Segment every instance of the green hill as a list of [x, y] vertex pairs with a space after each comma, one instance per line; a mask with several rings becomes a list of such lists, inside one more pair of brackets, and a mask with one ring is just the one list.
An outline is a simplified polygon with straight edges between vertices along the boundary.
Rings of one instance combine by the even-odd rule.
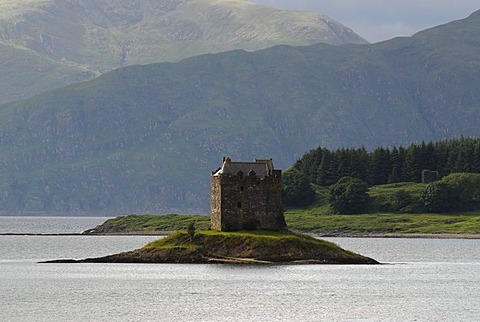
[[218, 52], [236, 49], [256, 50], [280, 44], [303, 45], [325, 42], [330, 44], [361, 43], [367, 42], [347, 28], [330, 18], [318, 13], [288, 11], [255, 4], [245, 0], [97, 0], [93, 1], [63, 0], [18, 0], [14, 1], [0, 0], [0, 58], [2, 69], [0, 77], [0, 103], [29, 97], [51, 89], [90, 79], [103, 73], [122, 66], [179, 60], [200, 54]]
[[94, 80], [43, 94], [31, 99], [0, 106], [0, 209], [5, 212], [91, 213], [207, 213], [209, 198], [209, 173], [219, 165], [222, 154], [236, 159], [247, 160], [257, 157], [272, 157], [277, 168], [285, 168], [306, 151], [319, 145], [326, 147], [359, 146], [373, 147], [461, 136], [480, 136], [480, 108], [480, 34], [480, 10], [468, 18], [422, 32], [410, 38], [402, 38], [371, 45], [330, 46], [325, 44], [301, 47], [280, 46], [255, 52], [236, 51], [194, 57], [179, 62], [126, 67], [106, 74]]

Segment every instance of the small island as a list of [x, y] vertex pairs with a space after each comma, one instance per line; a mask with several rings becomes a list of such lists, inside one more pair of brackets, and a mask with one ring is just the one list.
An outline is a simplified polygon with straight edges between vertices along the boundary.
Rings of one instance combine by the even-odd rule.
[[223, 232], [210, 230], [196, 232], [178, 231], [162, 239], [152, 242], [141, 248], [136, 250], [98, 258], [91, 258], [80, 260], [63, 260], [49, 261], [49, 263], [68, 263], [72, 262], [95, 263], [191, 263], [200, 264], [209, 263], [252, 264], [379, 264], [375, 260], [343, 249], [333, 243], [301, 234], [264, 231], [253, 231]]
[[76, 262], [114, 263], [199, 263], [266, 264], [379, 264], [375, 260], [343, 249], [332, 243], [301, 234], [290, 232], [287, 227], [283, 213], [282, 196], [281, 170], [274, 169], [272, 159], [257, 159], [253, 162], [233, 162], [228, 158], [223, 158], [221, 167], [211, 174], [211, 230], [196, 231], [194, 222], [190, 222], [187, 229], [175, 232], [164, 238], [148, 244], [140, 249], [98, 258], [91, 258], [80, 260], [66, 260], [48, 261], [65, 263]]

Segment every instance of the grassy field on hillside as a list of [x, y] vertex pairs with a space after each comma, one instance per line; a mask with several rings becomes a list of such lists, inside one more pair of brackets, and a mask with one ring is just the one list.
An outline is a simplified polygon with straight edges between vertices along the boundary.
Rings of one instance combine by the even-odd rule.
[[[340, 214], [333, 214], [328, 203], [328, 188], [317, 188], [317, 200], [314, 205], [301, 209], [287, 209], [285, 213], [286, 222], [289, 228], [296, 231], [325, 234], [438, 234], [480, 234], [480, 210], [475, 212], [436, 214], [438, 213], [410, 213], [404, 210], [417, 208], [416, 204], [427, 184], [406, 182], [374, 186], [369, 189], [371, 207], [376, 209], [375, 213], [346, 215]], [[399, 191], [409, 199], [405, 206], [403, 213], [392, 213], [391, 209], [400, 209]]]
[[[480, 212], [440, 214], [389, 214], [385, 213], [373, 214], [343, 215], [337, 215], [326, 213], [324, 207], [314, 207], [303, 209], [290, 209], [285, 212], [286, 221], [289, 229], [300, 232], [320, 234], [343, 234], [348, 235], [365, 234], [480, 234]], [[93, 233], [157, 233], [168, 232], [183, 229], [193, 220], [196, 228], [201, 230], [208, 229], [210, 224], [209, 217], [200, 215], [130, 215], [109, 220]]]
[[285, 214], [288, 227], [293, 230], [311, 233], [330, 234], [388, 234], [392, 233], [399, 234], [480, 234], [480, 212], [441, 214], [390, 214], [386, 213], [372, 214], [344, 215], [324, 214], [321, 209], [315, 208], [303, 209], [288, 210]]

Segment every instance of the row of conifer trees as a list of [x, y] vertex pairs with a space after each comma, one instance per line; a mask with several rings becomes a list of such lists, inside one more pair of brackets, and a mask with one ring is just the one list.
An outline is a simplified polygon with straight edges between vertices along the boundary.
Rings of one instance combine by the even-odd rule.
[[306, 177], [309, 182], [322, 186], [329, 186], [336, 183], [338, 179], [348, 176], [362, 179], [370, 185], [375, 185], [400, 182], [420, 182], [422, 170], [438, 171], [442, 177], [452, 173], [461, 172], [480, 173], [480, 138], [460, 138], [435, 142], [412, 144], [407, 147], [399, 147], [387, 148], [381, 147], [369, 152], [364, 148], [346, 148], [334, 150], [319, 147], [308, 152], [293, 165], [298, 170]]

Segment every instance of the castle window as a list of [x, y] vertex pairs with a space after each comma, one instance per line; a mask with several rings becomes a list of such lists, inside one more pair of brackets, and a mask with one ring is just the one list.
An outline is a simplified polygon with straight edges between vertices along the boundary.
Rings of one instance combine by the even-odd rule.
[[238, 171], [237, 174], [237, 175], [241, 180], [243, 177], [243, 172], [242, 171]]
[[241, 201], [238, 201], [237, 206], [239, 208], [243, 207], [242, 206], [242, 205]]
[[244, 191], [244, 187], [242, 185], [240, 188], [241, 191]]
[[248, 172], [248, 175], [251, 176], [256, 176], [256, 172], [252, 170]]

